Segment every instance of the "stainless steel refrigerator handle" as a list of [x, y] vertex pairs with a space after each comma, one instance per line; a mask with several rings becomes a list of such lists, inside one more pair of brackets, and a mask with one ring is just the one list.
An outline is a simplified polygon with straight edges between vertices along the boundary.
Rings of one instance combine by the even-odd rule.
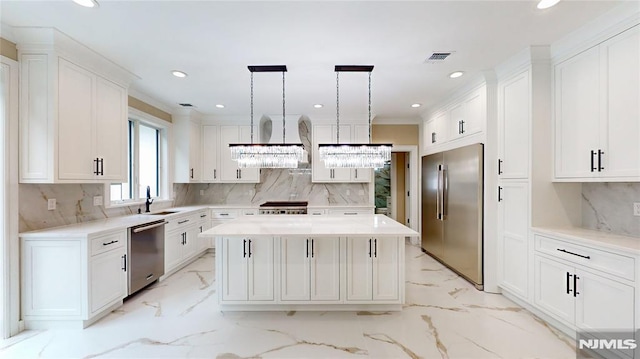
[[162, 226], [166, 224], [166, 222], [161, 222], [156, 224], [143, 227], [141, 227], [133, 229], [134, 234], [135, 233], [138, 233], [144, 231], [157, 227]]
[[438, 165], [437, 183], [436, 202], [436, 219], [441, 220], [440, 202], [441, 180], [441, 165]]
[[442, 221], [446, 220], [447, 212], [447, 201], [446, 201], [448, 193], [448, 180], [447, 167], [446, 165], [442, 165], [442, 184], [443, 182], [442, 189], [441, 209], [442, 215]]

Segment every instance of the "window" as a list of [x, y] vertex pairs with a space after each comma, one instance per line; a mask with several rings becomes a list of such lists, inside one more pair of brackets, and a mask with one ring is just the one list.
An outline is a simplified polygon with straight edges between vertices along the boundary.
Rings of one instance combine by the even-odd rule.
[[150, 197], [155, 198], [161, 197], [162, 191], [162, 153], [161, 149], [165, 130], [151, 123], [137, 119], [131, 118], [128, 123], [128, 144], [127, 165], [128, 171], [126, 183], [112, 183], [109, 188], [110, 194], [110, 199], [112, 204], [132, 202], [137, 202], [147, 197], [147, 188], [149, 188]]

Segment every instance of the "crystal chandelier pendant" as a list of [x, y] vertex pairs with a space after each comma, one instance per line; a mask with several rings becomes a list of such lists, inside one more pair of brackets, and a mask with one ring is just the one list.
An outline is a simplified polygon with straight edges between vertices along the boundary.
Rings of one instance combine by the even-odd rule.
[[[326, 168], [379, 168], [384, 167], [385, 163], [391, 160], [391, 144], [371, 144], [371, 73], [374, 66], [344, 65], [335, 65], [336, 77], [336, 117], [337, 139], [336, 144], [319, 144], [319, 159], [323, 161]], [[340, 144], [339, 101], [339, 72], [368, 72], [368, 97], [369, 113], [368, 117], [369, 131], [369, 143]]]
[[[238, 168], [298, 168], [298, 164], [304, 160], [304, 148], [302, 144], [290, 144], [284, 143], [286, 137], [285, 128], [285, 73], [287, 69], [285, 65], [275, 65], [271, 66], [247, 66], [251, 74], [251, 143], [247, 143], [229, 144], [232, 160], [237, 161]], [[253, 72], [282, 72], [282, 99], [283, 133], [283, 143], [279, 144], [253, 144], [253, 120], [254, 116], [253, 107]]]
[[298, 168], [298, 163], [303, 160], [304, 147], [300, 144], [230, 144], [231, 155], [231, 159], [237, 161], [239, 168]]

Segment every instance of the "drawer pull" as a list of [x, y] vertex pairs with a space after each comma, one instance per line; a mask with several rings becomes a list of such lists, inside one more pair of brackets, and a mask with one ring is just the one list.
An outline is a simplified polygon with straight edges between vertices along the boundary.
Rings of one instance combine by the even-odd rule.
[[113, 241], [105, 243], [103, 243], [103, 246], [107, 246], [118, 242], [118, 240], [113, 240]]
[[345, 212], [344, 215], [356, 215], [359, 213], [355, 212]]
[[180, 221], [179, 220], [178, 224], [183, 224], [189, 222], [189, 221], [187, 218], [186, 220]]
[[201, 217], [199, 218], [204, 218], [208, 215], [205, 214], [203, 214], [199, 216]]
[[230, 214], [228, 213], [221, 213], [218, 215], [223, 216], [227, 216]]
[[564, 249], [557, 249], [557, 251], [558, 251], [569, 254], [583, 258], [588, 259], [590, 259], [590, 256], [586, 256], [571, 252]]

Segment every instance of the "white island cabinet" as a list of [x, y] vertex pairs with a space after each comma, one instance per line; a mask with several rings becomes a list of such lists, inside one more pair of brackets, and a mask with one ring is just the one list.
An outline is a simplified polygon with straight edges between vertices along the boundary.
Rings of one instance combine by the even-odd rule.
[[216, 244], [216, 266], [215, 270], [219, 303], [222, 310], [401, 310], [404, 299], [404, 249], [405, 237], [417, 236], [418, 233], [386, 216], [365, 214], [357, 216], [315, 216], [293, 215], [267, 216], [243, 216], [219, 225], [199, 235], [205, 237], [215, 237]]

